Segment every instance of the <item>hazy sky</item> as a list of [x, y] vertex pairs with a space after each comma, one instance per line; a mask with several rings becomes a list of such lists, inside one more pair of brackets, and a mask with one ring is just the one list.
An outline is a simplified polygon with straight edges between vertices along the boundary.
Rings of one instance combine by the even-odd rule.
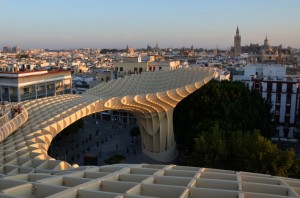
[[300, 48], [300, 0], [0, 0], [0, 47], [7, 45], [19, 45], [22, 49], [33, 48], [103, 48], [123, 48], [127, 45], [137, 48], [146, 47], [148, 42], [153, 47], [157, 42], [160, 47], [190, 47], [193, 43], [194, 47], [215, 48], [228, 48], [233, 45], [233, 38], [238, 24], [242, 38], [242, 45], [253, 43], [262, 44], [267, 33], [271, 45], [283, 44], [284, 47], [289, 46]]

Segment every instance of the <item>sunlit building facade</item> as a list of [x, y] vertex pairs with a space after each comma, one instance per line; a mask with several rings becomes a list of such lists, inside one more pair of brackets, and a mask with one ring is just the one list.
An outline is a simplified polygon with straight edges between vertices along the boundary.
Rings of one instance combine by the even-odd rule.
[[26, 71], [13, 70], [9, 71], [4, 71], [0, 72], [0, 95], [2, 101], [18, 102], [30, 99], [35, 99], [45, 97], [71, 93], [72, 84], [71, 71], [69, 70], [61, 70], [49, 71], [45, 70], [41, 71]]

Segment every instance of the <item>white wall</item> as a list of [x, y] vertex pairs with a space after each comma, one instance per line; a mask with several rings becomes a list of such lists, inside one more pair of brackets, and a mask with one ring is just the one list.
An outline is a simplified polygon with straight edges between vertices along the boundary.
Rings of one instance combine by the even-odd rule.
[[286, 67], [282, 65], [264, 65], [263, 68], [263, 75], [266, 76], [271, 76], [273, 78], [278, 78], [276, 77], [283, 78], [286, 74]]
[[248, 65], [245, 67], [244, 78], [249, 79], [247, 78], [251, 77], [251, 75], [256, 75], [256, 65]]

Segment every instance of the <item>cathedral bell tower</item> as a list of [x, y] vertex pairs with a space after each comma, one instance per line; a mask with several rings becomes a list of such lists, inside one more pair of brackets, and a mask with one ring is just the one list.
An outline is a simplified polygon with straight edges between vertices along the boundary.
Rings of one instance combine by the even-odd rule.
[[269, 50], [270, 47], [269, 42], [266, 34], [266, 37], [264, 41], [264, 46], [263, 46], [265, 50]]
[[236, 34], [234, 37], [234, 55], [239, 56], [241, 53], [241, 36], [239, 34], [239, 29], [237, 25]]

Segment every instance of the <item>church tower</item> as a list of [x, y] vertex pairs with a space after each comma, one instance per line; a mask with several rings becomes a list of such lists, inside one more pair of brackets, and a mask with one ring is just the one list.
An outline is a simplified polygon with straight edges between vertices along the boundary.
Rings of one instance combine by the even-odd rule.
[[239, 34], [239, 29], [237, 25], [236, 34], [234, 37], [234, 55], [239, 56], [241, 53], [241, 36]]
[[263, 47], [265, 50], [269, 50], [270, 47], [269, 42], [266, 34], [266, 37], [264, 41], [264, 46]]

